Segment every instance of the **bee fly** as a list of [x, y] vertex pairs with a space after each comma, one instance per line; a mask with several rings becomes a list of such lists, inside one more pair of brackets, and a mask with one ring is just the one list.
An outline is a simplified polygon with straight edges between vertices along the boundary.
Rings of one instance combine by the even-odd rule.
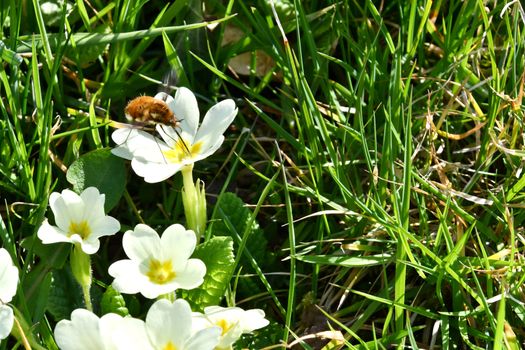
[[186, 144], [177, 130], [180, 126], [180, 121], [169, 107], [165, 100], [169, 95], [163, 92], [161, 98], [156, 98], [149, 96], [140, 96], [133, 99], [128, 103], [124, 110], [126, 118], [134, 122], [137, 126], [142, 127], [145, 131], [147, 126], [155, 126], [159, 124], [172, 127], [175, 132], [176, 133], [186, 152], [191, 153]]
[[161, 124], [174, 127], [179, 127], [179, 121], [164, 100], [159, 99], [149, 96], [141, 96], [135, 98], [128, 103], [124, 110], [127, 118], [142, 124]]

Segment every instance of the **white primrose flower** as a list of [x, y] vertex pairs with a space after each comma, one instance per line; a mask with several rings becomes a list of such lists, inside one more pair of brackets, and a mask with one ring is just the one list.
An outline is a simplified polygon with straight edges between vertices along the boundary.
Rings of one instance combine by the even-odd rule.
[[48, 244], [60, 242], [66, 242], [80, 244], [82, 251], [87, 254], [93, 254], [97, 252], [100, 245], [99, 238], [103, 236], [113, 235], [120, 230], [120, 223], [115, 218], [105, 215], [104, 210], [105, 195], [99, 193], [98, 189], [94, 187], [88, 187], [79, 195], [72, 191], [67, 189], [61, 193], [53, 192], [50, 196], [49, 201], [51, 209], [55, 217], [56, 226], [49, 225], [47, 218], [39, 229], [37, 234], [44, 244]]
[[[141, 327], [143, 321], [129, 317], [125, 317], [112, 313], [108, 313], [100, 318], [92, 312], [85, 309], [75, 309], [71, 315], [71, 320], [62, 320], [58, 322], [54, 330], [55, 340], [61, 350], [109, 350], [124, 349], [123, 339], [115, 336], [117, 329], [132, 329]], [[129, 336], [133, 336], [132, 332]]]
[[144, 224], [138, 224], [133, 231], [129, 230], [123, 235], [123, 248], [129, 259], [117, 261], [110, 266], [108, 272], [114, 278], [113, 287], [121, 293], [133, 294], [139, 292], [146, 297], [152, 299], [164, 294], [170, 293], [180, 288], [185, 289], [193, 289], [202, 284], [206, 269], [205, 263], [198, 259], [190, 259], [196, 245], [196, 237], [194, 231], [186, 230], [181, 224], [175, 224], [168, 227], [160, 238], [156, 231]]
[[196, 98], [189, 89], [182, 87], [177, 90], [175, 98], [163, 93], [156, 94], [155, 98], [165, 101], [179, 122], [178, 126], [174, 127], [161, 124], [157, 124], [156, 129], [161, 139], [155, 137], [142, 130], [125, 128], [116, 130], [112, 135], [112, 139], [119, 146], [113, 149], [112, 153], [120, 157], [130, 159], [133, 170], [147, 182], [151, 183], [160, 182], [172, 176], [183, 167], [203, 159], [211, 155], [220, 147], [224, 140], [223, 134], [235, 117], [238, 111], [234, 101], [230, 99], [224, 100], [214, 105], [206, 114], [199, 127], [199, 110]]
[[[164, 299], [160, 299], [153, 304], [148, 311], [144, 325], [142, 328], [137, 327], [133, 329], [129, 328], [122, 328], [116, 331], [115, 337], [122, 340], [121, 345], [122, 349], [131, 350], [209, 350], [214, 349], [218, 342], [221, 331], [220, 327], [209, 327], [192, 333], [192, 320], [191, 309], [188, 303], [182, 299], [178, 299], [173, 302]], [[148, 341], [149, 345], [143, 345]]]
[[231, 346], [245, 333], [249, 333], [257, 329], [267, 326], [269, 322], [265, 317], [264, 311], [259, 309], [244, 310], [238, 307], [229, 307], [211, 306], [204, 308], [204, 314], [198, 313], [193, 313], [193, 326], [194, 331], [212, 326], [219, 326], [222, 330], [221, 337], [219, 343], [215, 349], [231, 349]]
[[6, 338], [10, 333], [12, 329], [14, 321], [14, 317], [13, 310], [7, 305], [3, 305], [10, 302], [16, 293], [19, 275], [18, 270], [14, 265], [10, 255], [5, 248], [0, 248], [0, 340]]

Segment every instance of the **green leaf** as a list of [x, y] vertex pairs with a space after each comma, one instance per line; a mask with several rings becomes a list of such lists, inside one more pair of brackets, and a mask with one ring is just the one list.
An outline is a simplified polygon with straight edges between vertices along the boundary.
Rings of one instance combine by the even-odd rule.
[[23, 283], [24, 296], [27, 302], [27, 308], [32, 310], [32, 322], [39, 322], [44, 316], [46, 311], [50, 289], [52, 281], [52, 275], [47, 266], [41, 262], [33, 268], [30, 272], [26, 274]]
[[382, 254], [383, 255], [353, 257], [351, 256], [323, 255], [301, 256], [296, 256], [296, 259], [307, 263], [311, 263], [325, 265], [331, 265], [347, 267], [367, 267], [380, 265], [384, 265], [388, 263], [392, 260], [392, 256], [388, 254]]
[[188, 301], [192, 306], [192, 310], [197, 311], [202, 311], [206, 306], [218, 305], [221, 299], [225, 293], [233, 274], [234, 266], [233, 241], [230, 237], [214, 237], [198, 246], [192, 257], [200, 259], [205, 263], [207, 269], [203, 284], [199, 288], [191, 290], [179, 292], [180, 296]]
[[69, 269], [65, 269], [52, 271], [52, 280], [51, 287], [47, 303], [47, 311], [49, 311], [56, 321], [63, 319], [69, 319], [72, 311], [77, 308], [84, 308], [84, 303], [82, 297], [82, 291], [79, 284], [75, 280]]
[[[245, 205], [243, 201], [233, 193], [224, 193], [220, 198], [218, 205], [222, 215], [223, 219], [214, 223], [212, 235], [217, 236], [231, 236], [235, 239], [235, 233], [242, 236], [246, 230], [246, 226], [250, 220], [252, 213]], [[246, 247], [250, 252], [255, 260], [260, 263], [268, 262], [268, 255], [266, 249], [268, 243], [264, 233], [254, 219], [251, 227], [248, 231], [249, 238], [246, 243]], [[249, 262], [243, 261], [243, 265], [250, 266]], [[236, 249], [239, 243], [236, 240]], [[229, 228], [230, 223], [233, 227]]]
[[63, 268], [63, 267], [67, 260], [71, 247], [71, 243], [65, 243], [43, 244], [42, 241], [34, 236], [23, 239], [20, 244], [20, 246], [28, 250], [32, 250], [34, 254], [38, 255], [43, 266], [59, 269]]
[[122, 316], [126, 316], [129, 315], [129, 311], [126, 306], [126, 303], [122, 295], [111, 286], [109, 286], [103, 294], [100, 305], [101, 309], [101, 314], [114, 313], [118, 314]]
[[96, 187], [100, 192], [105, 194], [105, 210], [107, 212], [117, 204], [121, 197], [124, 191], [126, 183], [126, 174], [124, 160], [111, 154], [109, 149], [102, 149], [87, 153], [74, 162], [69, 168], [66, 176], [68, 181], [73, 185], [74, 190], [78, 193], [82, 192], [86, 188], [92, 186]]

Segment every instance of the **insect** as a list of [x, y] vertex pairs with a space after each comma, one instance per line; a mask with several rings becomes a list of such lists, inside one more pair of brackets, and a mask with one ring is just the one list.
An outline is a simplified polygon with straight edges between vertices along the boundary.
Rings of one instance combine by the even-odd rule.
[[126, 117], [136, 122], [143, 124], [163, 124], [168, 126], [177, 127], [179, 126], [179, 121], [164, 100], [159, 99], [149, 96], [139, 96], [130, 101], [125, 108]]
[[[169, 95], [165, 93], [159, 93], [156, 98], [149, 96], [140, 96], [135, 98], [128, 103], [124, 110], [126, 117], [137, 124], [141, 124], [142, 129], [147, 130], [146, 126], [154, 126], [159, 124], [172, 127], [177, 136], [179, 141], [172, 139], [176, 143], [181, 142], [185, 152], [190, 152], [188, 147], [177, 129], [180, 127], [180, 120], [175, 115], [166, 102], [165, 102]], [[168, 136], [170, 134], [164, 134]]]

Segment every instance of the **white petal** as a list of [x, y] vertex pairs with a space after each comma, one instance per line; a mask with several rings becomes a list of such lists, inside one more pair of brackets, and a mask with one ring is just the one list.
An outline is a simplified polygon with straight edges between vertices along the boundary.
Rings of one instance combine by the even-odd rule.
[[204, 307], [205, 314], [211, 322], [216, 322], [222, 319], [226, 320], [230, 323], [239, 322], [243, 333], [249, 333], [256, 329], [262, 328], [268, 325], [269, 321], [264, 318], [265, 314], [263, 310], [257, 309], [244, 310], [238, 307], [228, 307], [226, 308], [217, 306]]
[[[125, 142], [119, 146], [124, 149], [126, 149], [121, 152], [131, 154], [135, 157], [141, 157], [150, 159], [152, 158], [157, 159], [158, 157], [157, 153], [160, 154], [159, 150], [169, 148], [163, 141], [144, 131], [136, 129], [121, 129], [127, 131], [127, 135], [118, 134], [116, 137], [119, 141], [124, 137]], [[132, 157], [126, 157], [123, 155], [124, 158], [130, 159]], [[160, 158], [162, 161], [162, 154]]]
[[185, 345], [184, 349], [191, 350], [211, 350], [215, 348], [219, 343], [219, 338], [221, 334], [222, 328], [213, 326], [209, 328], [203, 329], [195, 333], [188, 341]]
[[183, 267], [186, 263], [186, 262], [192, 254], [196, 245], [196, 234], [191, 230], [186, 230], [181, 224], [174, 224], [167, 228], [162, 235], [161, 240], [161, 250], [160, 259], [165, 260], [170, 259], [175, 269], [178, 266]]
[[208, 328], [213, 326], [213, 322], [212, 324], [209, 319], [203, 314], [199, 312], [192, 312], [192, 332], [193, 334], [202, 329]]
[[113, 313], [109, 313], [102, 316], [99, 320], [99, 331], [101, 339], [104, 344], [104, 350], [117, 350], [118, 348], [117, 343], [115, 343], [113, 338], [113, 334], [120, 326], [124, 321], [124, 317]]
[[207, 316], [214, 315], [212, 314], [217, 313], [222, 311], [226, 308], [218, 306], [217, 306], [209, 306], [204, 308], [204, 311]]
[[10, 302], [16, 293], [17, 286], [18, 282], [18, 269], [14, 265], [12, 261], [11, 257], [6, 249], [0, 247], [0, 300], [2, 303], [6, 303]]
[[[71, 221], [75, 222], [79, 222], [85, 219], [86, 208], [84, 203], [79, 195], [74, 192], [67, 189], [62, 191], [61, 195], [62, 203], [59, 199], [55, 203], [65, 206], [60, 208], [69, 215], [70, 220], [67, 224], [67, 227], [59, 226], [62, 230], [68, 231], [69, 225]], [[53, 210], [55, 214], [55, 219], [62, 214]], [[58, 220], [56, 224], [58, 225]]]
[[104, 343], [101, 338], [99, 330], [99, 320], [97, 316], [88, 310], [82, 309], [75, 309], [71, 315], [71, 320], [61, 320], [56, 326], [54, 331], [55, 337], [55, 341], [61, 350], [98, 350], [105, 349]]
[[191, 289], [195, 288], [199, 286], [203, 283], [203, 278], [206, 273], [206, 265], [201, 260], [197, 259], [189, 259], [187, 264], [184, 270], [180, 271], [176, 271], [176, 281], [180, 288], [185, 289]]
[[224, 140], [224, 137], [225, 136], [221, 135], [215, 139], [207, 138], [202, 139], [201, 142], [203, 143], [201, 146], [201, 151], [198, 155], [193, 157], [193, 161], [196, 162], [206, 158], [214, 153], [222, 144]]
[[147, 225], [141, 224], [137, 224], [133, 231], [130, 230], [125, 233], [123, 237], [123, 249], [128, 257], [138, 263], [148, 260], [152, 257], [156, 257], [161, 251], [161, 240], [157, 232]]
[[245, 311], [241, 320], [241, 324], [244, 333], [248, 333], [254, 330], [259, 329], [265, 327], [269, 324], [269, 320], [265, 319], [265, 314], [263, 310], [259, 309], [251, 309]]
[[239, 339], [242, 335], [242, 328], [239, 321], [235, 322], [234, 321], [232, 325], [231, 323], [225, 333], [221, 326], [221, 329], [222, 330], [219, 345], [220, 348], [228, 348]]
[[67, 203], [65, 203], [64, 199], [60, 193], [52, 192], [49, 198], [49, 204], [54, 215], [56, 225], [66, 232], [69, 230], [69, 226], [73, 218], [71, 218]]
[[80, 196], [86, 208], [88, 208], [84, 217], [89, 223], [96, 219], [100, 217], [104, 217], [105, 215], [104, 209], [105, 195], [100, 193], [96, 187], [88, 187], [82, 192]]
[[162, 139], [153, 136], [149, 134], [145, 134], [139, 133], [140, 137], [137, 137], [131, 140], [127, 143], [132, 150], [134, 158], [141, 158], [149, 162], [160, 163], [167, 163], [163, 152], [168, 151], [171, 149]]
[[158, 92], [154, 97], [154, 98], [162, 101], [168, 104], [169, 105], [174, 100], [172, 96], [171, 96], [165, 92]]
[[42, 224], [37, 233], [38, 238], [41, 239], [43, 244], [50, 244], [60, 242], [71, 242], [71, 238], [67, 236], [67, 233], [55, 226], [50, 225], [46, 219]]
[[139, 292], [145, 297], [149, 299], [155, 299], [162, 295], [174, 292], [177, 288], [177, 284], [173, 281], [169, 283], [159, 284], [151, 282], [148, 278], [148, 280], [141, 284]]
[[118, 145], [116, 146], [124, 146], [130, 137], [135, 137], [138, 130], [135, 128], [119, 128], [114, 131], [111, 136], [112, 140]]
[[163, 141], [161, 139], [155, 138], [155, 143], [152, 145], [146, 145], [140, 149], [136, 150], [134, 154], [134, 158], [138, 158], [143, 160], [147, 162], [163, 164], [169, 163], [168, 162], [164, 153], [172, 149]]
[[171, 340], [176, 349], [182, 349], [182, 347], [191, 334], [191, 309], [188, 303], [182, 299], [177, 299], [172, 303], [164, 298], [155, 302], [150, 308], [146, 317], [146, 328], [151, 341], [157, 348], [161, 348]]
[[111, 153], [116, 156], [122, 158], [129, 160], [132, 160], [133, 156], [133, 155], [126, 146], [118, 146], [112, 149], [111, 148]]
[[147, 283], [146, 277], [140, 273], [137, 264], [131, 260], [120, 260], [110, 265], [108, 272], [111, 276], [115, 278], [112, 284], [113, 288], [122, 293], [130, 294], [134, 294], [139, 292], [142, 284]]
[[173, 175], [181, 169], [182, 164], [175, 164], [171, 163], [167, 164], [153, 163], [147, 161], [143, 159], [134, 158], [131, 163], [133, 169], [137, 175], [143, 177], [146, 182], [151, 183], [155, 183], [163, 181], [167, 179]]
[[[142, 320], [129, 317], [124, 317], [117, 325], [112, 327], [113, 329], [109, 332], [112, 337], [112, 342], [117, 345], [117, 349], [134, 350], [154, 350], [154, 349], [149, 340], [146, 331], [145, 324]], [[101, 328], [104, 326], [102, 322], [105, 316], [101, 317]]]
[[199, 113], [198, 104], [194, 94], [189, 89], [182, 87], [177, 90], [174, 100], [170, 103], [168, 103], [171, 109], [174, 113], [176, 118], [180, 121], [181, 129], [186, 132], [193, 137], [194, 137], [196, 133], [199, 120]]
[[134, 129], [124, 128], [115, 130], [112, 134], [111, 137], [117, 146], [110, 151], [116, 156], [130, 160], [133, 158], [133, 153], [129, 149], [126, 143], [128, 139], [132, 134]]
[[9, 306], [5, 305], [0, 305], [0, 340], [6, 338], [10, 333], [12, 329], [14, 321], [14, 318], [13, 311]]
[[216, 139], [225, 132], [225, 131], [233, 121], [238, 111], [233, 100], [229, 99], [220, 102], [213, 106], [206, 114], [195, 138], [195, 142], [205, 138], [209, 138], [212, 140]]
[[243, 329], [241, 323], [244, 313], [243, 309], [236, 307], [230, 307], [226, 308], [217, 306], [211, 306], [204, 309], [205, 315], [213, 324], [220, 325], [221, 327], [226, 326], [226, 329], [223, 329], [219, 345], [220, 348], [227, 348], [240, 338], [243, 332]]
[[100, 244], [99, 240], [95, 238], [86, 240], [87, 239], [82, 239], [77, 235], [73, 235], [72, 238], [79, 238], [78, 240], [81, 245], [81, 248], [83, 252], [89, 255], [96, 253], [99, 249], [100, 248]]
[[243, 318], [244, 310], [238, 307], [226, 307], [214, 306], [204, 307], [205, 314], [211, 322], [215, 323], [221, 320], [225, 320], [232, 324], [237, 322]]
[[89, 237], [99, 237], [112, 235], [120, 230], [120, 224], [118, 220], [110, 216], [104, 216], [102, 217], [98, 217], [94, 222], [90, 223], [92, 232]]

